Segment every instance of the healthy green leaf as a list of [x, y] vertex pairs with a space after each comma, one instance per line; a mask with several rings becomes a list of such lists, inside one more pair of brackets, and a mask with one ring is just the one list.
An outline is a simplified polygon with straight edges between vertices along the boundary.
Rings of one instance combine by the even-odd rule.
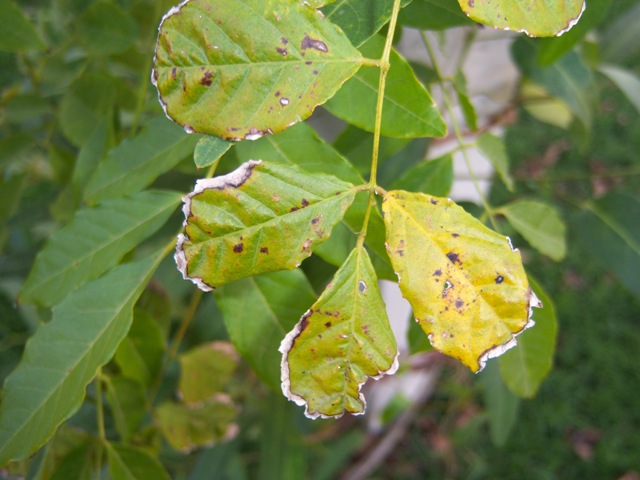
[[93, 453], [93, 445], [90, 443], [86, 443], [73, 450], [62, 458], [58, 460], [54, 470], [48, 480], [91, 480], [91, 476], [93, 472], [92, 467], [91, 460]]
[[556, 261], [562, 260], [566, 254], [566, 228], [564, 223], [555, 208], [547, 204], [532, 200], [518, 200], [512, 203], [499, 207], [495, 211], [505, 216], [513, 228], [519, 233], [535, 248], [540, 252]]
[[170, 445], [175, 449], [186, 453], [200, 447], [210, 446], [220, 441], [225, 441], [231, 439], [237, 434], [238, 428], [233, 422], [238, 413], [238, 409], [227, 396], [219, 393], [214, 397], [192, 405], [187, 405], [168, 402], [162, 404], [155, 410], [155, 416], [161, 431]]
[[513, 192], [514, 186], [513, 180], [509, 173], [509, 160], [504, 143], [502, 139], [488, 132], [486, 132], [477, 138], [477, 146], [479, 150], [489, 161], [498, 173], [504, 184], [510, 192]]
[[72, 183], [78, 202], [82, 198], [84, 190], [90, 179], [106, 155], [113, 141], [113, 127], [111, 123], [111, 118], [106, 117], [96, 127], [92, 134], [87, 140], [80, 150], [77, 157], [72, 176]]
[[529, 278], [530, 285], [543, 306], [540, 310], [536, 310], [534, 314], [535, 328], [523, 332], [518, 338], [518, 348], [509, 351], [499, 358], [500, 372], [503, 380], [507, 387], [515, 394], [524, 398], [532, 398], [536, 393], [542, 381], [548, 374], [552, 367], [556, 344], [557, 328], [557, 322], [554, 304], [551, 299], [533, 278]]
[[216, 299], [223, 316], [229, 336], [237, 350], [260, 378], [275, 391], [279, 390], [280, 382], [280, 357], [278, 347], [285, 334], [294, 326], [301, 316], [317, 298], [304, 273], [300, 269], [266, 274], [239, 280], [215, 290]]
[[0, 3], [0, 23], [2, 27], [0, 30], [0, 51], [19, 52], [33, 50], [43, 50], [44, 44], [38, 33], [26, 17], [21, 9], [11, 1], [7, 0]]
[[621, 90], [638, 112], [640, 112], [640, 80], [637, 75], [627, 70], [611, 65], [600, 65], [597, 70], [605, 75]]
[[366, 401], [360, 390], [369, 376], [379, 380], [383, 375], [396, 373], [398, 350], [388, 319], [373, 267], [364, 247], [358, 246], [353, 250], [320, 297], [282, 341], [279, 351], [283, 354], [281, 367], [282, 390], [285, 396], [299, 405], [305, 405], [305, 415], [311, 419], [342, 416], [346, 412], [358, 415], [364, 413]]
[[129, 442], [141, 423], [146, 413], [145, 407], [146, 399], [146, 391], [142, 384], [135, 380], [121, 376], [114, 376], [106, 378], [107, 390], [107, 397], [116, 427], [122, 441]]
[[463, 11], [473, 20], [495, 28], [523, 32], [532, 37], [542, 37], [559, 36], [571, 29], [578, 21], [585, 8], [585, 0], [545, 0], [541, 1], [533, 0], [458, 0]]
[[352, 185], [327, 175], [308, 173], [296, 167], [249, 161], [227, 175], [199, 180], [193, 192], [184, 197], [185, 233], [179, 235], [175, 258], [179, 269], [185, 279], [189, 279], [204, 291], [244, 277], [267, 272], [295, 268], [314, 251], [315, 246], [328, 238], [332, 229], [342, 218], [354, 199], [356, 191]]
[[436, 196], [445, 197], [450, 193], [453, 181], [453, 159], [452, 154], [448, 153], [435, 159], [422, 162], [406, 171], [393, 185], [392, 189], [400, 189], [417, 192], [425, 193]]
[[[387, 76], [383, 109], [384, 114], [382, 119], [381, 134], [386, 136], [404, 138], [427, 137], [440, 137], [446, 133], [446, 126], [436, 106], [428, 92], [418, 80], [410, 66], [396, 51], [392, 49], [390, 59], [391, 67]], [[373, 132], [378, 91], [379, 69], [364, 68], [348, 81], [325, 106], [332, 114], [368, 132]], [[365, 57], [380, 58], [384, 45], [384, 38], [375, 35], [359, 49]]]
[[51, 236], [50, 241], [38, 254], [34, 266], [21, 291], [21, 301], [47, 306], [55, 305], [71, 292], [89, 280], [96, 278], [118, 263], [125, 254], [160, 228], [174, 211], [180, 200], [179, 194], [173, 192], [155, 191], [146, 191], [131, 197], [107, 201], [99, 207], [80, 210], [71, 222]]
[[77, 21], [78, 43], [91, 54], [102, 55], [121, 53], [132, 47], [136, 40], [138, 32], [137, 24], [130, 14], [113, 3], [97, 2], [86, 9]]
[[106, 160], [99, 165], [86, 188], [84, 195], [84, 200], [89, 203], [99, 202], [108, 198], [113, 198], [133, 194], [143, 189], [149, 185], [160, 175], [171, 169], [187, 156], [191, 155], [200, 136], [187, 135], [177, 126], [163, 117], [159, 117], [147, 123], [146, 127], [134, 138], [125, 140], [109, 152]]
[[229, 150], [233, 144], [217, 137], [207, 136], [203, 136], [198, 142], [195, 148], [194, 155], [194, 162], [198, 168], [202, 168], [207, 167], [219, 161], [223, 154]]
[[582, 207], [582, 211], [574, 220], [576, 237], [591, 256], [599, 261], [609, 270], [635, 295], [640, 297], [640, 221], [640, 201], [635, 197], [617, 193], [612, 193], [602, 198], [586, 202]]
[[506, 442], [517, 421], [517, 416], [520, 402], [518, 397], [516, 396], [507, 389], [500, 376], [500, 370], [497, 364], [490, 363], [481, 375], [481, 379], [484, 389], [484, 397], [488, 415], [490, 436], [493, 444], [499, 447], [503, 446]]
[[473, 103], [470, 101], [467, 88], [467, 82], [463, 72], [461, 70], [456, 73], [453, 83], [453, 86], [458, 97], [459, 104], [467, 124], [472, 131], [476, 131], [478, 129], [477, 120], [477, 115]]
[[164, 18], [160, 28], [152, 77], [167, 115], [188, 130], [214, 135], [228, 140], [255, 139], [267, 134], [276, 133], [309, 116], [317, 105], [324, 103], [361, 66], [362, 58], [343, 33], [317, 11], [302, 3], [283, 0], [191, 0], [173, 8]]
[[73, 414], [81, 405], [87, 385], [95, 375], [96, 370], [112, 357], [120, 341], [124, 338], [131, 323], [133, 306], [157, 267], [161, 257], [157, 254], [136, 262], [118, 266], [99, 279], [89, 282], [70, 294], [58, 305], [54, 307], [52, 320], [39, 328], [27, 342], [21, 363], [4, 383], [3, 401], [0, 405], [0, 465], [4, 465], [7, 461], [24, 459], [41, 447], [51, 436], [59, 425]]
[[179, 387], [182, 400], [188, 404], [200, 402], [211, 398], [221, 391], [228, 381], [237, 366], [238, 357], [231, 344], [224, 342], [213, 342], [195, 347], [179, 357], [181, 368]]
[[450, 200], [426, 195], [401, 191], [391, 191], [386, 194], [383, 201], [384, 218], [387, 229], [387, 249], [399, 279], [399, 284], [404, 297], [411, 303], [415, 317], [427, 335], [434, 348], [459, 360], [475, 372], [483, 368], [487, 359], [497, 357], [516, 344], [515, 335], [533, 324], [529, 321], [531, 307], [540, 305], [530, 288], [523, 268], [519, 252], [513, 249], [508, 239], [489, 229]]
[[109, 471], [113, 480], [170, 480], [170, 476], [158, 460], [150, 455], [147, 451], [140, 448], [117, 444], [107, 443], [107, 450], [109, 465]]
[[474, 24], [462, 11], [459, 6], [450, 0], [412, 0], [414, 1], [399, 13], [399, 21], [402, 25], [423, 30], [443, 30], [451, 27], [462, 26], [469, 26]]

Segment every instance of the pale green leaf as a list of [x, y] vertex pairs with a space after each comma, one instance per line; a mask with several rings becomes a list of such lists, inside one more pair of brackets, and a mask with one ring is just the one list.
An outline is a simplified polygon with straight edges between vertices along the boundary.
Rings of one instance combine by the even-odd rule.
[[104, 1], [100, 1], [87, 8], [77, 20], [76, 27], [79, 44], [91, 54], [104, 55], [122, 53], [134, 45], [138, 32], [137, 24], [132, 16], [115, 4]]
[[346, 412], [357, 414], [364, 413], [366, 401], [360, 390], [368, 377], [379, 378], [386, 374], [393, 374], [397, 369], [397, 345], [391, 330], [373, 266], [364, 248], [360, 246], [355, 248], [319, 298], [283, 340], [279, 349], [282, 354], [282, 389], [285, 396], [299, 405], [305, 405], [305, 415], [311, 419], [342, 416]]
[[488, 132], [486, 132], [477, 138], [477, 146], [479, 150], [489, 161], [498, 173], [501, 179], [508, 190], [512, 192], [514, 188], [514, 183], [509, 173], [509, 159], [507, 155], [506, 148], [502, 139]]
[[585, 7], [585, 0], [474, 0], [458, 0], [463, 11], [473, 20], [495, 28], [523, 32], [530, 36], [537, 37], [548, 37], [561, 35], [573, 27], [578, 21]]
[[211, 398], [223, 389], [237, 366], [238, 357], [231, 344], [224, 342], [212, 342], [194, 348], [180, 355], [178, 359], [181, 366], [181, 372], [179, 384], [179, 390], [183, 401], [188, 404], [195, 403]]
[[160, 175], [171, 169], [187, 156], [191, 155], [200, 136], [188, 135], [180, 128], [165, 118], [159, 117], [147, 123], [146, 127], [135, 137], [125, 140], [109, 152], [106, 160], [99, 165], [86, 188], [83, 199], [87, 202], [93, 203], [138, 192], [148, 186]]
[[557, 328], [557, 319], [554, 305], [551, 299], [533, 278], [529, 278], [530, 285], [544, 307], [534, 312], [533, 318], [536, 327], [523, 332], [518, 338], [518, 347], [507, 352], [499, 358], [500, 371], [503, 381], [512, 392], [520, 397], [529, 398], [533, 397], [552, 367], [556, 344]]
[[33, 50], [43, 50], [44, 44], [38, 33], [26, 17], [21, 9], [11, 0], [5, 0], [0, 3], [0, 24], [3, 26], [0, 29], [0, 51], [19, 52]]
[[468, 95], [467, 82], [463, 72], [461, 70], [456, 73], [453, 83], [453, 86], [458, 97], [459, 104], [467, 124], [472, 131], [476, 131], [478, 129], [477, 120], [477, 115], [475, 108]]
[[[387, 76], [384, 101], [381, 134], [386, 136], [404, 138], [427, 137], [440, 137], [446, 133], [446, 126], [433, 100], [423, 85], [419, 82], [410, 66], [396, 51], [392, 49], [390, 59], [391, 67]], [[326, 103], [325, 107], [334, 115], [368, 132], [374, 132], [375, 113], [378, 91], [379, 69], [363, 68], [341, 88], [333, 98]], [[362, 55], [371, 58], [380, 58], [384, 45], [384, 39], [376, 35], [361, 47]]]
[[121, 376], [111, 376], [104, 379], [107, 386], [107, 396], [112, 416], [115, 422], [116, 427], [122, 441], [129, 442], [141, 423], [146, 413], [145, 407], [146, 401], [146, 391], [142, 384], [135, 380]]
[[489, 229], [449, 199], [401, 191], [392, 191], [384, 196], [383, 209], [387, 233], [387, 248], [398, 277], [402, 294], [412, 305], [415, 318], [428, 336], [434, 348], [459, 360], [475, 372], [483, 368], [487, 359], [497, 357], [516, 344], [514, 336], [532, 324], [529, 320], [531, 307], [539, 303], [529, 287], [518, 250], [513, 250], [508, 239]]
[[611, 65], [600, 65], [597, 70], [605, 75], [621, 90], [638, 112], [640, 112], [640, 80], [636, 74], [622, 68]]
[[216, 299], [221, 310], [228, 334], [236, 349], [253, 369], [260, 379], [269, 385], [274, 391], [279, 390], [280, 380], [280, 358], [278, 347], [285, 334], [293, 327], [303, 314], [317, 298], [303, 271], [299, 270], [275, 272], [238, 280], [215, 290]]
[[70, 294], [53, 309], [53, 319], [48, 323], [41, 326], [27, 342], [21, 363], [5, 381], [3, 393], [3, 401], [0, 405], [0, 466], [10, 460], [25, 459], [43, 445], [53, 434], [58, 426], [79, 408], [85, 395], [85, 388], [94, 376], [98, 368], [110, 360], [120, 342], [125, 336], [131, 323], [133, 306], [161, 260], [160, 254], [132, 263], [118, 266], [99, 279], [89, 282]]
[[569, 128], [573, 119], [573, 115], [571, 110], [565, 101], [551, 96], [544, 87], [536, 84], [530, 80], [524, 79], [521, 86], [521, 93], [523, 100], [523, 106], [529, 114], [540, 121], [565, 129]]
[[107, 452], [109, 464], [109, 471], [113, 480], [170, 480], [170, 476], [158, 460], [150, 455], [147, 451], [136, 447], [117, 444], [107, 443]]
[[33, 268], [22, 289], [20, 297], [22, 301], [47, 306], [54, 305], [87, 281], [96, 278], [119, 262], [124, 255], [161, 227], [175, 210], [180, 200], [179, 194], [163, 191], [146, 191], [131, 197], [111, 200], [95, 208], [88, 208], [78, 211], [71, 222], [53, 234], [47, 244], [38, 254]]
[[448, 153], [438, 158], [422, 162], [409, 169], [394, 183], [392, 188], [424, 193], [436, 196], [445, 197], [450, 193], [453, 181], [453, 159], [452, 154]]
[[512, 203], [499, 207], [495, 211], [505, 216], [513, 228], [519, 233], [538, 251], [556, 261], [562, 260], [566, 254], [566, 227], [558, 212], [554, 207], [538, 201], [530, 200], [518, 200]]
[[283, 0], [192, 0], [174, 8], [165, 16], [161, 25], [152, 77], [167, 115], [188, 130], [214, 135], [228, 140], [253, 139], [269, 133], [276, 133], [309, 116], [317, 105], [324, 103], [361, 66], [362, 58], [343, 33], [316, 10], [302, 3]]
[[267, 272], [295, 268], [314, 251], [315, 246], [328, 238], [332, 229], [342, 218], [353, 201], [356, 191], [352, 185], [329, 175], [308, 173], [297, 167], [249, 161], [227, 175], [199, 180], [193, 192], [184, 198], [185, 233], [179, 235], [175, 259], [185, 279], [189, 279], [205, 291], [240, 278]]
[[519, 398], [509, 391], [501, 379], [499, 366], [491, 362], [482, 373], [480, 378], [483, 386], [485, 403], [488, 413], [489, 429], [490, 437], [494, 445], [499, 447], [503, 446], [506, 442], [517, 421], [517, 416], [520, 402]]
[[198, 142], [195, 148], [194, 155], [194, 162], [198, 168], [202, 168], [210, 166], [219, 161], [222, 156], [233, 144], [217, 137], [207, 136], [203, 136]]
[[233, 422], [239, 410], [226, 395], [218, 394], [214, 397], [192, 405], [187, 405], [168, 402], [162, 404], [155, 410], [155, 417], [164, 436], [168, 442], [174, 449], [184, 452], [189, 452], [200, 447], [211, 446], [218, 442], [229, 440], [236, 435], [238, 428]]

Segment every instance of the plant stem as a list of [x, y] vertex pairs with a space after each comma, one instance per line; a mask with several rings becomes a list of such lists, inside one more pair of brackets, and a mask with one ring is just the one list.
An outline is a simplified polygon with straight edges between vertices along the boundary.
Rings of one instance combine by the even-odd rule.
[[96, 478], [100, 478], [101, 474], [102, 464], [103, 446], [106, 441], [106, 435], [104, 423], [104, 413], [102, 383], [102, 367], [98, 368], [95, 380], [96, 386], [96, 398], [97, 420], [97, 425], [99, 440], [96, 453], [96, 471], [97, 473]]

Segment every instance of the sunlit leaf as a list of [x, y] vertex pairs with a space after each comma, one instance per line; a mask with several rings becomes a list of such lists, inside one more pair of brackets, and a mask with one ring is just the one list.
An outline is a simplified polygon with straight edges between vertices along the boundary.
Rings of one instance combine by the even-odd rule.
[[523, 332], [518, 338], [518, 348], [512, 349], [499, 358], [500, 372], [503, 380], [507, 387], [515, 394], [521, 397], [530, 398], [534, 396], [540, 385], [551, 369], [556, 346], [557, 322], [555, 308], [551, 299], [533, 278], [529, 278], [530, 285], [543, 305], [541, 309], [534, 311], [533, 319], [536, 327]]
[[179, 236], [176, 254], [176, 262], [185, 279], [189, 279], [205, 291], [243, 277], [272, 271], [296, 268], [304, 259], [310, 256], [316, 245], [329, 237], [332, 228], [341, 220], [354, 198], [355, 190], [352, 185], [327, 175], [307, 173], [296, 167], [250, 161], [226, 175], [198, 181], [194, 191], [184, 198], [185, 232]]
[[486, 132], [478, 137], [477, 142], [477, 146], [479, 150], [489, 161], [496, 170], [504, 184], [509, 191], [513, 191], [514, 187], [513, 179], [511, 177], [509, 173], [509, 159], [507, 155], [506, 148], [502, 139], [488, 132]]
[[238, 280], [215, 290], [216, 299], [221, 310], [229, 336], [237, 350], [252, 368], [260, 379], [277, 392], [280, 388], [280, 355], [277, 350], [282, 339], [315, 300], [316, 296], [304, 273], [298, 270], [275, 272]]
[[425, 193], [436, 196], [445, 197], [449, 194], [453, 183], [453, 159], [452, 154], [448, 153], [438, 158], [422, 162], [407, 170], [393, 185], [393, 189], [400, 189], [417, 192]]
[[[396, 51], [392, 49], [390, 59], [391, 67], [387, 76], [381, 131], [382, 135], [404, 138], [427, 137], [440, 137], [446, 133], [446, 126], [433, 100], [423, 85], [419, 82], [410, 66]], [[363, 68], [340, 89], [333, 98], [326, 103], [325, 107], [334, 115], [362, 129], [370, 132], [374, 131], [375, 112], [378, 92], [379, 69]], [[384, 39], [376, 35], [361, 47], [362, 54], [370, 58], [380, 58], [384, 45]]]
[[47, 245], [40, 251], [30, 274], [21, 291], [21, 301], [48, 306], [54, 305], [87, 281], [96, 278], [119, 262], [124, 255], [163, 225], [179, 204], [179, 195], [173, 192], [147, 191], [128, 198], [111, 200], [95, 208], [87, 208], [79, 211], [71, 222], [52, 235]]
[[217, 394], [216, 396], [196, 404], [188, 405], [167, 402], [160, 405], [155, 412], [155, 416], [161, 431], [168, 442], [174, 449], [184, 452], [188, 452], [200, 447], [210, 446], [220, 441], [229, 440], [236, 435], [238, 428], [233, 422], [237, 414], [238, 409], [225, 394]]
[[172, 9], [164, 18], [160, 28], [153, 77], [167, 115], [188, 130], [215, 135], [225, 139], [254, 139], [268, 133], [276, 133], [309, 116], [317, 105], [324, 103], [361, 66], [362, 58], [343, 33], [316, 10], [302, 3], [282, 0], [192, 0]]
[[13, 1], [6, 0], [0, 3], [0, 24], [2, 24], [0, 31], [0, 50], [5, 51], [13, 52], [35, 50], [43, 50], [44, 44], [38, 33], [26, 17], [23, 12]]
[[49, 439], [57, 427], [79, 408], [85, 395], [85, 388], [94, 376], [97, 368], [109, 361], [119, 343], [124, 337], [131, 323], [133, 306], [161, 260], [160, 254], [136, 262], [118, 266], [99, 279], [87, 283], [69, 295], [53, 309], [53, 318], [49, 323], [42, 325], [27, 342], [21, 363], [4, 383], [3, 401], [0, 405], [0, 466], [12, 459], [22, 459], [29, 456]]
[[463, 11], [473, 20], [495, 28], [523, 32], [530, 36], [537, 37], [545, 37], [561, 35], [567, 31], [577, 23], [585, 7], [585, 0], [458, 0]]
[[519, 233], [536, 249], [556, 261], [562, 260], [566, 254], [566, 226], [554, 207], [538, 201], [530, 200], [518, 200], [509, 204], [497, 208], [496, 212], [505, 216], [513, 228]]
[[186, 403], [196, 403], [213, 397], [216, 393], [220, 392], [230, 378], [237, 365], [238, 357], [231, 344], [223, 342], [214, 342], [198, 346], [180, 355], [179, 359], [181, 370], [179, 389], [182, 400]]
[[109, 471], [113, 480], [170, 480], [170, 476], [159, 461], [153, 457], [145, 450], [136, 447], [117, 444], [107, 443], [107, 450], [109, 465]]
[[345, 412], [356, 414], [364, 413], [366, 402], [360, 390], [368, 377], [379, 378], [385, 374], [394, 374], [397, 368], [397, 345], [391, 329], [373, 267], [364, 247], [357, 247], [352, 252], [318, 300], [302, 317], [292, 331], [287, 334], [280, 347], [282, 354], [282, 388], [284, 395], [299, 405], [305, 405], [305, 415], [310, 418], [342, 416]]
[[209, 136], [205, 136], [199, 140], [194, 151], [194, 162], [198, 168], [203, 168], [211, 165], [218, 161], [220, 158], [233, 144], [217, 137]]
[[538, 300], [530, 289], [518, 250], [513, 250], [508, 239], [489, 229], [449, 199], [401, 191], [392, 191], [384, 196], [383, 210], [387, 227], [387, 248], [396, 272], [403, 295], [412, 305], [415, 317], [436, 349], [459, 360], [475, 372], [483, 368], [487, 359], [497, 357], [516, 344], [514, 336], [532, 324], [529, 320], [531, 306], [538, 306]]

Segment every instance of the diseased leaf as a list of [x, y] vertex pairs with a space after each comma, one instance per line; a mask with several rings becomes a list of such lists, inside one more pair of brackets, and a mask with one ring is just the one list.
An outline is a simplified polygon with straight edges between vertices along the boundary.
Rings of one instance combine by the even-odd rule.
[[84, 397], [86, 386], [94, 376], [97, 369], [112, 357], [120, 341], [124, 338], [131, 323], [133, 306], [148, 282], [162, 257], [158, 254], [133, 263], [118, 266], [102, 277], [86, 284], [70, 294], [58, 305], [54, 307], [52, 320], [39, 328], [27, 342], [21, 363], [5, 381], [3, 401], [0, 405], [0, 466], [11, 460], [20, 460], [29, 456], [44, 444], [53, 434], [56, 428], [79, 408]]
[[195, 191], [184, 197], [185, 233], [179, 235], [175, 258], [179, 269], [185, 279], [189, 279], [204, 291], [244, 277], [267, 272], [295, 268], [314, 251], [315, 246], [328, 238], [332, 229], [342, 218], [353, 201], [356, 191], [352, 185], [327, 175], [307, 173], [296, 167], [248, 161], [231, 173], [210, 179], [197, 180]]
[[160, 175], [171, 169], [187, 156], [191, 155], [200, 136], [187, 135], [177, 126], [163, 117], [158, 117], [148, 123], [146, 127], [134, 138], [125, 140], [109, 152], [106, 160], [99, 165], [86, 188], [84, 195], [84, 200], [89, 203], [99, 202], [105, 199], [119, 197], [136, 193], [149, 185]]
[[[390, 59], [392, 67], [387, 75], [381, 132], [384, 136], [403, 138], [430, 137], [440, 137], [446, 133], [446, 126], [433, 100], [423, 85], [419, 82], [410, 66], [396, 51], [392, 49]], [[379, 69], [362, 68], [324, 105], [332, 114], [368, 132], [373, 132], [379, 80]], [[380, 58], [384, 46], [384, 39], [376, 35], [361, 47], [362, 54], [369, 58]]]
[[96, 208], [88, 208], [78, 211], [71, 222], [52, 235], [49, 242], [38, 254], [33, 268], [22, 289], [20, 297], [22, 301], [47, 306], [54, 305], [66, 297], [71, 292], [88, 281], [98, 277], [110, 268], [117, 264], [124, 255], [162, 226], [175, 210], [179, 202], [179, 195], [173, 192], [159, 191], [147, 191], [128, 198], [111, 200]]
[[518, 338], [518, 348], [510, 350], [499, 358], [500, 372], [503, 380], [507, 387], [515, 394], [524, 398], [532, 398], [536, 393], [540, 385], [551, 369], [556, 346], [557, 322], [554, 304], [551, 299], [533, 278], [529, 278], [530, 285], [543, 305], [541, 309], [535, 311], [533, 317], [536, 327], [523, 332]]
[[221, 391], [230, 378], [237, 365], [238, 357], [231, 344], [224, 342], [214, 342], [201, 345], [186, 352], [179, 357], [181, 368], [179, 387], [181, 397], [186, 404], [196, 403], [210, 398]]
[[368, 377], [378, 378], [396, 372], [398, 351], [395, 339], [391, 330], [373, 266], [364, 248], [358, 245], [351, 253], [315, 304], [307, 311], [283, 340], [279, 349], [282, 354], [282, 390], [285, 396], [299, 405], [305, 405], [305, 415], [311, 419], [342, 416], [346, 412], [357, 414], [364, 413], [366, 402], [360, 390]]
[[150, 455], [147, 451], [137, 447], [107, 443], [107, 451], [109, 463], [109, 471], [113, 480], [170, 480], [170, 476], [159, 461]]
[[504, 143], [502, 139], [488, 132], [486, 132], [477, 138], [477, 146], [480, 151], [489, 161], [496, 170], [504, 184], [511, 193], [514, 189], [514, 183], [509, 173], [509, 160]]
[[562, 35], [576, 24], [585, 8], [584, 0], [483, 0], [458, 0], [463, 11], [473, 20], [495, 28], [522, 32], [533, 37], [546, 37]]
[[361, 66], [362, 58], [343, 33], [317, 11], [302, 3], [282, 0], [189, 0], [170, 10], [161, 23], [152, 77], [167, 115], [190, 131], [215, 135], [228, 140], [255, 139], [265, 134], [276, 133], [309, 116], [317, 105], [324, 103]]
[[497, 357], [516, 344], [515, 335], [534, 323], [529, 320], [531, 307], [539, 305], [539, 301], [531, 291], [517, 250], [513, 250], [508, 239], [489, 229], [450, 200], [417, 193], [392, 191], [384, 196], [383, 209], [387, 233], [387, 248], [404, 297], [412, 304], [415, 318], [428, 336], [434, 348], [459, 360], [475, 372], [483, 368], [487, 359]]
[[218, 394], [214, 397], [196, 404], [188, 405], [167, 402], [160, 405], [155, 412], [155, 417], [166, 440], [175, 449], [186, 453], [200, 447], [210, 446], [220, 441], [231, 440], [236, 434], [239, 428], [233, 422], [239, 410], [226, 395]]
[[436, 196], [445, 197], [450, 193], [453, 182], [453, 159], [452, 154], [448, 153], [438, 158], [422, 162], [407, 170], [393, 185], [393, 189], [402, 189], [410, 191], [425, 193]]
[[194, 162], [198, 168], [203, 168], [211, 165], [219, 161], [221, 157], [233, 144], [217, 137], [209, 136], [203, 136], [198, 142], [195, 148], [194, 155]]
[[519, 233], [535, 248], [540, 252], [556, 261], [562, 260], [566, 254], [566, 227], [556, 209], [551, 206], [541, 202], [530, 200], [519, 200], [498, 208], [494, 211], [505, 216], [513, 228]]
[[3, 27], [0, 30], [0, 50], [11, 52], [18, 52], [34, 50], [43, 50], [44, 44], [37, 31], [26, 17], [21, 9], [12, 1], [7, 0], [0, 3], [0, 23]]
[[221, 287], [214, 292], [230, 338], [237, 350], [255, 372], [257, 376], [275, 391], [280, 391], [280, 355], [277, 350], [283, 337], [294, 326], [301, 316], [316, 299], [316, 295], [302, 270], [298, 270], [276, 272], [245, 278]]

